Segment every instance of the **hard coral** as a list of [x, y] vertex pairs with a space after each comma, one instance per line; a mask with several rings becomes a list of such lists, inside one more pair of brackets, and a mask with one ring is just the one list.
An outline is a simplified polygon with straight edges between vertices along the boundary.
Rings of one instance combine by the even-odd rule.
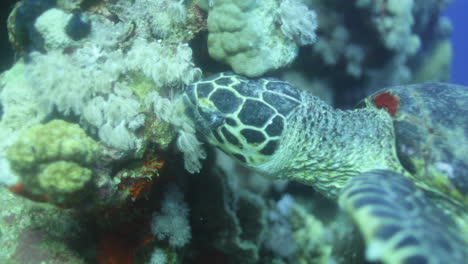
[[92, 139], [88, 137], [85, 133], [78, 125], [65, 122], [61, 120], [54, 120], [46, 124], [34, 126], [25, 131], [18, 141], [8, 148], [7, 153], [7, 158], [10, 162], [12, 170], [20, 177], [22, 186], [35, 195], [46, 195], [51, 203], [63, 205], [77, 202], [84, 198], [83, 194], [90, 190], [87, 187], [91, 180], [92, 172], [88, 167], [94, 163], [100, 148], [98, 144]]
[[130, 87], [124, 82], [117, 82], [120, 75], [124, 73], [125, 69], [124, 57], [121, 51], [104, 52], [100, 47], [92, 45], [84, 45], [70, 56], [59, 51], [52, 51], [44, 55], [37, 53], [31, 54], [33, 61], [28, 67], [31, 81], [35, 82], [36, 87], [42, 91], [39, 97], [41, 104], [50, 112], [55, 106], [58, 111], [66, 115], [73, 114], [80, 115], [82, 124], [87, 128], [96, 129], [100, 138], [106, 145], [121, 151], [135, 150], [139, 146], [140, 142], [133, 132], [144, 124], [144, 116], [140, 114], [140, 104]]
[[278, 3], [274, 0], [257, 1], [251, 0], [246, 1], [226, 0], [216, 0], [208, 15], [208, 49], [211, 57], [222, 62], [229, 64], [233, 69], [237, 73], [253, 77], [262, 75], [266, 72], [278, 69], [287, 65], [297, 56], [297, 47], [296, 43], [276, 28], [272, 14], [278, 9]]

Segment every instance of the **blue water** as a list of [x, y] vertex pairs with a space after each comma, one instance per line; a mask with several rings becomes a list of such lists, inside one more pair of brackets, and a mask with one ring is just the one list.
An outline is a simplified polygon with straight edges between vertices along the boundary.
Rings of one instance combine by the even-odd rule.
[[454, 0], [450, 6], [447, 9], [445, 13], [452, 21], [454, 30], [453, 29], [452, 41], [454, 50], [454, 54], [452, 62], [451, 82], [459, 84], [468, 85], [468, 0]]

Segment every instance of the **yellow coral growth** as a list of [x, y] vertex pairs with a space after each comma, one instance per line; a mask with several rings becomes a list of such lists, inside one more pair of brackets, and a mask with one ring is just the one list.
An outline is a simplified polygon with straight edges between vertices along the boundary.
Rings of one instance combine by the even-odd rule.
[[18, 141], [11, 146], [7, 151], [7, 157], [13, 170], [21, 179], [21, 183], [22, 187], [34, 195], [42, 195], [47, 196], [50, 202], [58, 204], [70, 203], [82, 198], [82, 194], [85, 190], [92, 177], [92, 170], [86, 167], [93, 163], [97, 156], [99, 149], [99, 145], [91, 138], [87, 136], [85, 132], [79, 125], [70, 123], [60, 120], [54, 120], [46, 124], [42, 124], [34, 126], [25, 131]]

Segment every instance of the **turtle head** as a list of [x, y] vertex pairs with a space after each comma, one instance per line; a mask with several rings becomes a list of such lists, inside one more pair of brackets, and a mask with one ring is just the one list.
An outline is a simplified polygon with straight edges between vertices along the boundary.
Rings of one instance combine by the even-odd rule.
[[275, 79], [248, 79], [232, 73], [221, 73], [187, 86], [185, 94], [186, 115], [194, 121], [197, 130], [205, 141], [220, 148], [221, 150], [237, 159], [246, 166], [255, 168], [269, 160], [274, 155], [278, 148], [280, 140], [285, 130], [288, 115], [300, 104], [300, 93], [288, 83]]

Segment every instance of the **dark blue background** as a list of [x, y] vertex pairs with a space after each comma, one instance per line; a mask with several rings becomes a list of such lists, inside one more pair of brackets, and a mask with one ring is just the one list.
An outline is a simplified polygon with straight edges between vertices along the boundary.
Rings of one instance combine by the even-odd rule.
[[447, 9], [445, 13], [450, 19], [452, 21], [453, 27], [452, 44], [453, 42], [453, 56], [450, 82], [459, 84], [468, 85], [468, 0], [454, 0]]

